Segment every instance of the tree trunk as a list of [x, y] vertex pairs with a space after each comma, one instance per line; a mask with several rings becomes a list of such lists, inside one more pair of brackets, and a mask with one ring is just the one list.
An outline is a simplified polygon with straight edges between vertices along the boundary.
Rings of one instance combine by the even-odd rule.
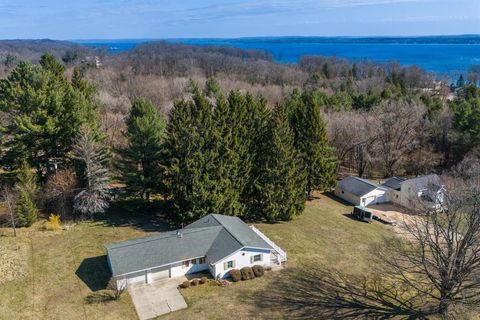
[[450, 306], [450, 302], [449, 299], [443, 298], [440, 301], [440, 303], [438, 309], [438, 313], [444, 316], [448, 316]]

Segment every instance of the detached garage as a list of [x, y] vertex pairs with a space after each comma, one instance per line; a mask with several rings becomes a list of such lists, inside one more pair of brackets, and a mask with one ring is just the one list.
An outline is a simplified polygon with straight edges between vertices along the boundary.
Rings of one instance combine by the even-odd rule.
[[387, 202], [389, 201], [389, 193], [388, 189], [377, 184], [371, 182], [367, 180], [352, 176], [350, 176], [340, 181], [337, 185], [335, 191], [335, 195], [339, 197], [352, 204], [357, 205], [367, 206], [373, 204], [377, 204]]

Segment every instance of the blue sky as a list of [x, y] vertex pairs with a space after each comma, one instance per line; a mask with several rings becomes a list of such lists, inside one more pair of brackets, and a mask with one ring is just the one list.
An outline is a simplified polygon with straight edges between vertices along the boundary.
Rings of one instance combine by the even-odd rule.
[[306, 36], [417, 35], [458, 34], [480, 34], [480, 0], [268, 0], [206, 0], [202, 1], [184, 0], [48, 0], [0, 0], [0, 39], [23, 38], [79, 39], [150, 38], [175, 38], [269, 36], [293, 35]]

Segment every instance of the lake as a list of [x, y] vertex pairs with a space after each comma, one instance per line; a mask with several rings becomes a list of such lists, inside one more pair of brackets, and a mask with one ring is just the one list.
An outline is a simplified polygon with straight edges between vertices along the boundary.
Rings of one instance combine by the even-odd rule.
[[[446, 36], [444, 37], [416, 37], [400, 38], [396, 37], [360, 38], [335, 37], [331, 38], [313, 37], [284, 37], [262, 38], [214, 39], [169, 39], [164, 41], [172, 43], [180, 43], [203, 46], [210, 45], [238, 47], [244, 49], [264, 50], [272, 55], [275, 61], [283, 63], [297, 63], [303, 55], [314, 55], [333, 56], [349, 59], [353, 61], [364, 60], [370, 60], [381, 63], [391, 61], [396, 61], [405, 66], [416, 65], [439, 76], [446, 75], [450, 77], [455, 77], [462, 73], [466, 74], [472, 65], [480, 65], [480, 36]], [[105, 46], [112, 53], [120, 53], [134, 48], [142, 43], [156, 41], [149, 39], [141, 39], [137, 40], [91, 40], [75, 41], [81, 44], [93, 47]]]

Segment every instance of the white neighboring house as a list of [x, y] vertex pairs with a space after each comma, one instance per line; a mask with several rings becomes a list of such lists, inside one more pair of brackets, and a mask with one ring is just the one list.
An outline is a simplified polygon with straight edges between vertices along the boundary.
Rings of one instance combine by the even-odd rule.
[[364, 179], [352, 176], [349, 176], [338, 183], [335, 190], [335, 194], [336, 196], [345, 200], [350, 203], [357, 205], [365, 206], [387, 202], [389, 201], [389, 191], [387, 188]]
[[255, 227], [249, 227], [240, 218], [215, 214], [211, 214], [194, 222], [183, 229], [175, 231], [162, 233], [158, 235], [106, 245], [109, 269], [116, 281], [117, 287], [122, 288], [132, 284], [150, 283], [157, 280], [176, 277], [208, 270], [214, 278], [223, 278], [228, 276], [228, 271], [232, 269], [240, 269], [246, 266], [261, 265], [265, 267], [279, 265], [287, 259], [286, 253], [276, 245]]
[[408, 179], [393, 177], [388, 179], [381, 185], [389, 189], [391, 201], [412, 210], [420, 210], [425, 208], [432, 209], [438, 209], [442, 204], [444, 200], [444, 195], [445, 189], [439, 176], [435, 174], [429, 175]]

